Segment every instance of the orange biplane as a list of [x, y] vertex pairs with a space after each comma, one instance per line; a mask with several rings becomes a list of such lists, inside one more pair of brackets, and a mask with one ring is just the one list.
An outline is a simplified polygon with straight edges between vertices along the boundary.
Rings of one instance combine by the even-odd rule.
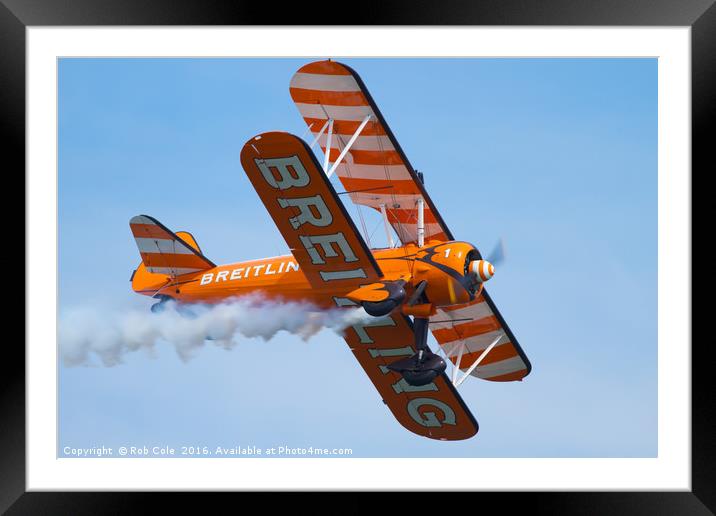
[[[464, 440], [476, 434], [479, 426], [455, 388], [470, 376], [492, 381], [517, 381], [529, 374], [531, 365], [483, 285], [494, 275], [494, 268], [471, 243], [455, 240], [426, 191], [420, 174], [414, 170], [359, 76], [350, 67], [331, 60], [309, 63], [296, 72], [290, 82], [290, 95], [313, 136], [311, 145], [286, 132], [265, 132], [248, 140], [241, 151], [242, 166], [293, 254], [218, 266], [205, 256], [190, 233], [172, 232], [152, 217], [140, 215], [130, 219], [130, 226], [143, 260], [132, 276], [133, 291], [159, 299], [153, 310], [169, 299], [179, 303], [214, 302], [259, 291], [267, 296], [288, 300], [305, 300], [324, 308], [362, 306], [372, 318], [345, 330], [347, 344], [398, 421], [411, 432], [438, 440]], [[389, 247], [369, 249], [328, 178], [335, 173], [352, 202], [376, 209], [384, 220]], [[453, 365], [450, 378], [446, 373], [447, 362], [427, 345], [427, 332], [431, 330], [445, 356]], [[321, 164], [311, 149], [318, 143], [325, 157]], [[395, 243], [391, 227], [400, 242]]]

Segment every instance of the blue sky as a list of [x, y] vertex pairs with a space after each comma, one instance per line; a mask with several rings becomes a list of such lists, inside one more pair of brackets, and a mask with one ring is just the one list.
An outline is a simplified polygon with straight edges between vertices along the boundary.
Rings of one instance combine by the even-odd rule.
[[[456, 238], [472, 242], [486, 254], [503, 237], [508, 255], [487, 288], [533, 364], [533, 371], [523, 382], [497, 383], [468, 379], [459, 390], [481, 426], [477, 437], [463, 442], [436, 442], [407, 433], [393, 418], [341, 338], [326, 330], [307, 342], [283, 332], [269, 342], [248, 339], [230, 352], [207, 344], [192, 361], [182, 362], [171, 347], [159, 345], [154, 357], [142, 352], [128, 355], [124, 364], [111, 367], [59, 367], [59, 445], [78, 447], [135, 445], [347, 447], [361, 457], [653, 457], [657, 452], [657, 61], [653, 59], [340, 59], [359, 72], [414, 167], [424, 172], [428, 191]], [[153, 302], [130, 291], [129, 276], [140, 260], [127, 223], [134, 214], [150, 214], [174, 230], [191, 230], [208, 258], [221, 264], [289, 252], [241, 168], [238, 155], [245, 141], [259, 132], [280, 129], [302, 135], [306, 128], [288, 94], [289, 77], [308, 59], [61, 59], [59, 66], [59, 312], [86, 306], [111, 310], [150, 306]], [[374, 246], [385, 240], [378, 217], [364, 209]]]

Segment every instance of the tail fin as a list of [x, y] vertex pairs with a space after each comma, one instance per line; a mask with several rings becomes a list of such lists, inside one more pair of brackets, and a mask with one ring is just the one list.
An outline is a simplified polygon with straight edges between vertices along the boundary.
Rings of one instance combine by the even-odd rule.
[[197, 272], [215, 267], [215, 264], [203, 255], [192, 236], [187, 233], [181, 233], [183, 238], [171, 231], [155, 219], [146, 215], [134, 216], [130, 221], [130, 227], [136, 242], [146, 270], [151, 273], [175, 276]]
[[190, 246], [201, 254], [203, 254], [198, 244], [191, 233], [184, 231], [178, 231], [174, 234]]

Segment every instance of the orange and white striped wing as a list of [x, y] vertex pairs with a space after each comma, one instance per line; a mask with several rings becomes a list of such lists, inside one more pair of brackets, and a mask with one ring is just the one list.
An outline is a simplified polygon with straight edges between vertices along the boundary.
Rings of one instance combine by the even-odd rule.
[[467, 370], [479, 358], [483, 351], [499, 338], [494, 346], [471, 373], [472, 376], [493, 381], [512, 381], [521, 380], [531, 372], [531, 365], [525, 354], [484, 288], [481, 293], [472, 302], [454, 307], [438, 309], [436, 314], [431, 318], [430, 327], [433, 335], [452, 362], [456, 364], [462, 348], [462, 355], [460, 359], [460, 370]]
[[[399, 238], [404, 244], [417, 241], [417, 204], [419, 197], [424, 199], [424, 216], [425, 240], [453, 240], [452, 235], [427, 194], [421, 181], [407, 159], [364, 84], [356, 72], [347, 66], [334, 61], [319, 61], [305, 65], [296, 72], [290, 81], [290, 94], [315, 139], [330, 119], [334, 120], [331, 141], [330, 161], [334, 162], [367, 116], [369, 120], [336, 169], [336, 173], [354, 203], [365, 205], [380, 211], [381, 205], [385, 206], [387, 217]], [[328, 130], [324, 130], [318, 141], [325, 154], [328, 138]]]
[[134, 216], [130, 221], [130, 227], [145, 266], [150, 273], [163, 274], [175, 276], [197, 272], [215, 267], [215, 264], [208, 259], [177, 235], [168, 229], [155, 219], [146, 215]]

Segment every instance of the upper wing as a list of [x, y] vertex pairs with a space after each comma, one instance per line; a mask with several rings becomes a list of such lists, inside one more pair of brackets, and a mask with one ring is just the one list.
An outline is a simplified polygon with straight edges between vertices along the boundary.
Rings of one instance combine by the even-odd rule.
[[253, 185], [287, 243], [310, 284], [315, 287], [356, 287], [360, 284], [374, 282], [381, 278], [382, 274], [378, 265], [358, 232], [312, 152], [302, 140], [290, 134], [281, 132], [269, 132], [254, 137], [245, 144], [241, 152], [241, 163]]
[[[295, 103], [314, 136], [318, 135], [328, 120], [333, 119], [333, 133], [331, 139], [330, 161], [335, 161], [350, 139], [366, 117], [370, 116], [367, 123], [335, 171], [354, 203], [366, 205], [379, 211], [384, 204], [389, 221], [403, 243], [417, 242], [417, 201], [421, 196], [425, 200], [424, 216], [425, 240], [453, 240], [452, 235], [427, 194], [421, 181], [405, 155], [358, 74], [346, 65], [329, 60], [310, 63], [299, 69], [290, 81], [290, 93]], [[329, 132], [325, 130], [319, 141], [325, 153]]]
[[[345, 339], [357, 359], [375, 386], [385, 403], [399, 422], [410, 431], [433, 439], [448, 440], [458, 440], [470, 438], [478, 432], [478, 424], [447, 377], [444, 373], [429, 384], [417, 387], [407, 384], [400, 374], [387, 369], [387, 365], [403, 357], [412, 356], [415, 352], [413, 332], [410, 320], [398, 311], [394, 312], [383, 318], [374, 318], [366, 323], [359, 323], [346, 330]], [[354, 306], [352, 302], [344, 298], [337, 298], [336, 303], [340, 306]]]
[[449, 308], [440, 308], [431, 319], [430, 327], [433, 335], [451, 360], [456, 363], [461, 350], [461, 345], [464, 346], [460, 362], [460, 369], [467, 369], [479, 358], [483, 351], [499, 337], [495, 345], [471, 373], [472, 376], [493, 381], [510, 381], [521, 380], [531, 372], [531, 365], [525, 354], [486, 291], [483, 287], [482, 292], [472, 302]]

